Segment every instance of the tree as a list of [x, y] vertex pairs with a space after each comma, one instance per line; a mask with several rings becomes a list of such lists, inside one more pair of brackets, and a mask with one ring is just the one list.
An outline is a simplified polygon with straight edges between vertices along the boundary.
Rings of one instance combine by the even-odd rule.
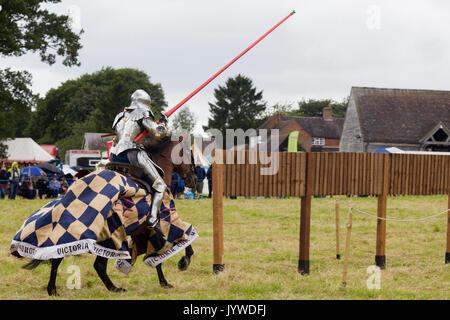
[[189, 132], [192, 132], [195, 127], [196, 123], [196, 118], [193, 112], [190, 111], [189, 107], [186, 106], [179, 110], [177, 114], [174, 116], [172, 124], [172, 128], [176, 131], [177, 130], [182, 131], [180, 130], [185, 130]]
[[[83, 32], [83, 29], [77, 34], [72, 31], [70, 25], [70, 18], [66, 15], [58, 15], [50, 12], [42, 7], [43, 4], [61, 2], [61, 0], [10, 0], [6, 1], [0, 0], [0, 57], [21, 56], [26, 53], [39, 53], [42, 61], [50, 65], [55, 64], [57, 56], [63, 57], [63, 65], [67, 66], [80, 65], [78, 58], [78, 52], [82, 47], [80, 43], [80, 36]], [[7, 69], [0, 70], [0, 158], [7, 155], [2, 151], [7, 149], [1, 142], [8, 137], [22, 136], [31, 114], [31, 108], [35, 105], [37, 97], [31, 91], [31, 74], [25, 71], [13, 71]]]
[[293, 112], [293, 105], [291, 104], [286, 104], [276, 103], [276, 104], [267, 108], [264, 114], [264, 121], [265, 121], [269, 118], [275, 114], [279, 114], [286, 115]]
[[78, 52], [82, 47], [80, 43], [80, 36], [83, 32], [82, 29], [78, 35], [71, 30], [71, 22], [69, 16], [52, 13], [42, 7], [43, 4], [52, 3], [56, 4], [61, 2], [61, 0], [9, 0], [7, 1], [1, 1], [2, 10], [0, 12], [0, 54], [4, 56], [20, 56], [28, 52], [39, 52], [42, 61], [51, 65], [55, 63], [57, 56], [64, 57], [63, 65], [67, 66], [80, 65], [78, 58]]
[[251, 128], [258, 128], [262, 122], [265, 109], [266, 109], [266, 103], [263, 99], [263, 92], [256, 90], [251, 79], [240, 74], [233, 78], [230, 78], [226, 81], [225, 86], [219, 86], [214, 90], [214, 94], [216, 101], [215, 103], [209, 103], [210, 111], [212, 117], [208, 119], [208, 125], [203, 127], [205, 130], [210, 129], [218, 129], [225, 135], [226, 129], [243, 129], [244, 131]]
[[31, 86], [31, 75], [27, 72], [11, 71], [9, 68], [4, 70], [0, 70], [0, 137], [14, 137], [22, 133], [31, 114], [31, 106], [35, 104], [37, 98], [28, 87]]
[[164, 108], [167, 104], [160, 84], [153, 84], [147, 74], [135, 69], [115, 69], [108, 67], [92, 74], [86, 74], [75, 80], [68, 80], [55, 89], [51, 89], [44, 98], [38, 101], [37, 108], [33, 114], [25, 133], [42, 144], [57, 144], [62, 157], [67, 149], [80, 149], [85, 132], [112, 132], [111, 127], [115, 116], [130, 104], [131, 94], [138, 89], [142, 89], [148, 92], [152, 99], [152, 109], [157, 119]]
[[298, 102], [298, 109], [288, 112], [287, 115], [292, 115], [308, 117], [321, 117], [323, 114], [323, 109], [331, 103], [333, 110], [333, 117], [340, 118], [345, 117], [348, 101], [348, 97], [341, 102], [337, 102], [331, 99], [323, 99], [319, 100], [311, 99], [306, 100], [304, 99]]

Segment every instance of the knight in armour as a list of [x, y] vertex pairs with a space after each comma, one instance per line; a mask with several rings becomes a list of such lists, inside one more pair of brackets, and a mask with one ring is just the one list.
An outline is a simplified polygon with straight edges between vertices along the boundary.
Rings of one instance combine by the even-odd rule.
[[153, 191], [152, 203], [147, 221], [157, 232], [161, 233], [159, 221], [159, 212], [165, 191], [167, 186], [158, 171], [156, 166], [144, 150], [140, 149], [135, 140], [138, 135], [145, 130], [154, 137], [158, 139], [164, 138], [167, 134], [167, 119], [165, 115], [156, 123], [151, 107], [151, 99], [148, 93], [141, 89], [134, 91], [131, 97], [131, 104], [116, 116], [112, 127], [116, 134], [113, 145], [110, 151], [111, 157], [111, 161], [116, 162], [128, 163], [139, 168], [143, 169], [145, 175], [144, 179], [152, 186]]

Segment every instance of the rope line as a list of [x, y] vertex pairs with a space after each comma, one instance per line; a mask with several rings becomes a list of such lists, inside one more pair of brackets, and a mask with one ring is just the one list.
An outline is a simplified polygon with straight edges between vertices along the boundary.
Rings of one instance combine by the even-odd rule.
[[[297, 218], [300, 216], [297, 214], [292, 214], [294, 215], [290, 215], [279, 217], [261, 217], [261, 219], [254, 219], [249, 221], [233, 222], [223, 222], [223, 224], [244, 224], [253, 223], [264, 220], [281, 219], [289, 218], [293, 218], [293, 217]], [[214, 221], [210, 220], [195, 220], [189, 219], [189, 221], [191, 221], [195, 223], [211, 223]]]
[[444, 214], [450, 211], [450, 209], [448, 209], [439, 213], [425, 217], [421, 218], [411, 219], [407, 219], [387, 218], [382, 218], [372, 213], [367, 212], [356, 208], [351, 207], [350, 209], [352, 212], [354, 211], [368, 216], [379, 220], [389, 221], [404, 222], [414, 222], [423, 221], [435, 218]]
[[[435, 214], [421, 218], [411, 219], [386, 218], [379, 217], [375, 214], [353, 207], [349, 207], [349, 211], [358, 213], [363, 214], [370, 217], [375, 219], [387, 221], [404, 222], [416, 222], [429, 220], [435, 218], [444, 214], [450, 211], [450, 209], [445, 210], [436, 214]], [[280, 219], [291, 218], [298, 218], [299, 216], [297, 213], [292, 215], [288, 215], [280, 217], [262, 217], [259, 219], [235, 222], [223, 222], [223, 224], [244, 224], [253, 223], [264, 220]], [[212, 223], [212, 220], [197, 220], [189, 220], [195, 223]]]

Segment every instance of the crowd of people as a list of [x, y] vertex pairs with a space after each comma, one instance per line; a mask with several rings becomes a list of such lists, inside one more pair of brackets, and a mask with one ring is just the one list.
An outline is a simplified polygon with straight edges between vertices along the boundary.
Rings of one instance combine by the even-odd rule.
[[[46, 176], [30, 177], [20, 175], [20, 169], [17, 162], [14, 162], [8, 170], [3, 163], [0, 172], [0, 199], [8, 198], [13, 200], [18, 196], [28, 199], [45, 198], [56, 198], [61, 195], [64, 195], [74, 180], [64, 176], [59, 178], [55, 175], [50, 174]], [[186, 187], [180, 176], [174, 171], [172, 175], [172, 180], [170, 188], [173, 195], [176, 199], [181, 199], [182, 195], [192, 194], [192, 199], [199, 199], [204, 197], [203, 191], [205, 180], [207, 180], [208, 186], [208, 198], [211, 198], [212, 192], [212, 168], [210, 165], [207, 170], [199, 164], [196, 164], [195, 171], [197, 179], [195, 188], [192, 190]]]
[[185, 198], [199, 199], [203, 197], [204, 181], [206, 179], [208, 183], [208, 198], [211, 198], [212, 194], [212, 166], [209, 166], [207, 170], [199, 164], [196, 164], [195, 169], [195, 173], [197, 177], [196, 184], [194, 190], [190, 190], [189, 188], [185, 187], [184, 182], [176, 172], [173, 172], [172, 176], [171, 189], [172, 195], [179, 200], [184, 193]]
[[38, 176], [31, 177], [21, 176], [19, 166], [17, 162], [13, 162], [9, 169], [3, 164], [0, 170], [0, 198], [3, 199], [7, 198], [13, 200], [18, 196], [28, 199], [45, 198], [55, 198], [66, 193], [73, 180], [63, 176], [58, 178], [56, 175]]

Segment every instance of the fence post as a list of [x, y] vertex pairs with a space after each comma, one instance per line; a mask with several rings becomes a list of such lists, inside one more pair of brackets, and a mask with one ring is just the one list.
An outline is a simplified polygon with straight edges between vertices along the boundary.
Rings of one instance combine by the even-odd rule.
[[340, 233], [339, 235], [340, 227], [340, 206], [338, 202], [336, 200], [335, 207], [335, 213], [336, 231], [336, 259], [340, 260]]
[[378, 200], [377, 217], [378, 215], [377, 224], [376, 253], [375, 258], [375, 264], [382, 269], [386, 269], [386, 257], [385, 253], [386, 243], [386, 220], [387, 200], [387, 196], [389, 192], [389, 187], [390, 159], [390, 155], [386, 154], [387, 155], [383, 155], [383, 166], [382, 189], [381, 194], [378, 195]]
[[300, 222], [300, 236], [299, 251], [298, 272], [303, 275], [309, 274], [310, 260], [309, 262], [310, 239], [310, 229], [311, 207], [311, 201], [313, 190], [313, 175], [315, 168], [315, 161], [316, 157], [314, 153], [307, 152], [306, 155], [306, 176], [305, 195], [301, 199]]
[[450, 263], [450, 193], [448, 195], [448, 209], [449, 211], [447, 211], [447, 242], [445, 260], [445, 264]]
[[345, 246], [344, 261], [343, 275], [342, 282], [343, 286], [345, 287], [347, 283], [347, 278], [348, 264], [350, 257], [350, 247], [351, 241], [352, 221], [352, 210], [351, 207], [348, 213], [348, 218], [346, 226], [347, 227], [346, 240]]
[[223, 150], [215, 150], [214, 155], [214, 160], [212, 164], [213, 204], [213, 272], [216, 274], [223, 271], [225, 267], [224, 262], [223, 227], [223, 170], [224, 166], [223, 161]]

